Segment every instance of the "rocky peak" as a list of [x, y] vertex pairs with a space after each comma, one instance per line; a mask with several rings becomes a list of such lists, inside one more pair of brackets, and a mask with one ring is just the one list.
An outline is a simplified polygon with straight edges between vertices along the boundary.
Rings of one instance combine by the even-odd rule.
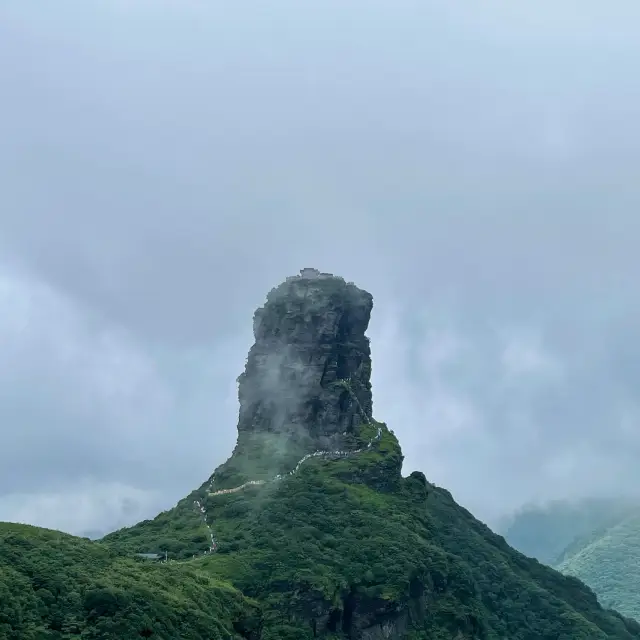
[[371, 416], [372, 404], [370, 377], [371, 365], [369, 340], [365, 335], [373, 304], [372, 295], [341, 278], [306, 267], [299, 275], [290, 277], [268, 294], [265, 305], [255, 312], [253, 326], [255, 341], [249, 352], [244, 373], [238, 378], [240, 407], [238, 428], [239, 436], [263, 433], [283, 435], [307, 448], [327, 448], [339, 443], [343, 435], [352, 433], [359, 424]]

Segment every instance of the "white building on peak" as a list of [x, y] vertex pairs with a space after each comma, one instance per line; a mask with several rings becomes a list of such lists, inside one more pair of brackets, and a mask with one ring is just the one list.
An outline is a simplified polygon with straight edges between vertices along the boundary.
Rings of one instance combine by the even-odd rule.
[[334, 274], [321, 272], [317, 269], [313, 268], [304, 268], [300, 270], [300, 274], [295, 276], [291, 276], [287, 278], [287, 280], [304, 279], [310, 279], [333, 278]]

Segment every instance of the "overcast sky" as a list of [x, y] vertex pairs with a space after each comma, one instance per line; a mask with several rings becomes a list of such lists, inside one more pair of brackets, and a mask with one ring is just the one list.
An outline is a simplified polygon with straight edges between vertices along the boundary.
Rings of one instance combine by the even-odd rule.
[[405, 474], [417, 468], [487, 522], [529, 501], [621, 492], [640, 485], [640, 180], [639, 2], [635, 1], [388, 0], [254, 3], [183, 0], [5, 1], [0, 5], [0, 517], [78, 532], [109, 529], [155, 515], [201, 483], [232, 452], [237, 418], [236, 381], [252, 339], [252, 315], [270, 288], [307, 265], [342, 275], [375, 296], [371, 326], [375, 415], [397, 432], [405, 451]]

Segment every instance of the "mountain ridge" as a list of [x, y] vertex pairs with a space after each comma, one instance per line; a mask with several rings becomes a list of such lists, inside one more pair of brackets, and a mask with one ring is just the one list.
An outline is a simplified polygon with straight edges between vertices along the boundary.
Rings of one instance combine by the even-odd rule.
[[505, 536], [512, 545], [528, 555], [535, 557], [565, 574], [578, 578], [590, 586], [605, 606], [615, 608], [625, 615], [640, 619], [640, 564], [637, 560], [640, 556], [640, 506], [636, 497], [586, 499], [573, 503], [558, 501], [544, 507], [532, 507], [520, 513], [505, 530]]
[[638, 507], [638, 500], [631, 498], [606, 498], [587, 498], [575, 501], [555, 500], [543, 505], [530, 505], [519, 510], [509, 520], [505, 521], [499, 529], [514, 548], [551, 566], [556, 566], [570, 547], [581, 539], [597, 530], [609, 527]]
[[565, 551], [554, 567], [565, 574], [575, 576], [590, 585], [602, 603], [609, 607], [614, 607], [625, 615], [640, 619], [640, 508], [618, 520], [574, 541]]
[[[328, 637], [375, 638], [534, 638], [577, 638], [640, 637], [632, 623], [601, 610], [593, 593], [571, 578], [565, 578], [512, 551], [502, 540], [455, 503], [448, 492], [429, 483], [420, 471], [401, 477], [402, 453], [394, 433], [371, 417], [370, 354], [366, 331], [373, 300], [346, 281], [310, 269], [274, 288], [254, 317], [254, 346], [250, 349], [245, 372], [240, 376], [238, 440], [232, 454], [201, 487], [158, 518], [105, 537], [105, 541], [130, 552], [172, 546], [166, 532], [176, 530], [172, 552], [177, 557], [197, 559], [208, 569], [265, 605], [265, 639]], [[562, 621], [517, 623], [518, 616], [526, 617], [526, 606], [492, 585], [473, 564], [476, 560], [493, 579], [501, 575], [514, 591], [538, 593], [548, 611], [565, 610]], [[209, 528], [198, 549], [181, 547], [176, 525], [195, 518]], [[580, 594], [574, 606], [564, 602], [572, 594]], [[251, 411], [243, 408], [250, 387]], [[267, 377], [269, 383], [251, 381], [251, 376]], [[323, 448], [326, 442], [337, 443], [335, 448]], [[354, 318], [358, 332], [348, 325]]]
[[[83, 540], [74, 549], [73, 538], [47, 548], [38, 530], [0, 530], [0, 578], [17, 561], [21, 591], [15, 598], [8, 586], [0, 594], [10, 599], [10, 619], [0, 617], [0, 640], [116, 640], [150, 637], [166, 640], [312, 640], [620, 640], [640, 640], [640, 624], [601, 607], [594, 593], [577, 579], [559, 573], [519, 553], [454, 501], [449, 492], [429, 482], [421, 471], [402, 476], [403, 451], [393, 431], [372, 416], [370, 340], [365, 336], [373, 303], [372, 296], [343, 279], [306, 268], [274, 289], [254, 317], [254, 342], [239, 380], [238, 438], [231, 454], [200, 486], [155, 518], [111, 533], [98, 542]], [[91, 567], [95, 554], [107, 554], [114, 568], [100, 572]], [[24, 593], [31, 605], [28, 627], [17, 603]], [[36, 566], [45, 568], [54, 561], [57, 570], [46, 569], [45, 589]], [[147, 561], [138, 554], [158, 554], [168, 562]]]

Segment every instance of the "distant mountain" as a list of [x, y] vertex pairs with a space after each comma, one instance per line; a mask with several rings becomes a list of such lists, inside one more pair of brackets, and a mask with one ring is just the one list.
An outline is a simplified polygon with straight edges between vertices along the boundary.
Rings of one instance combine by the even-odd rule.
[[640, 640], [640, 624], [600, 606], [593, 592], [576, 578], [566, 576], [519, 553], [418, 472], [402, 477], [402, 451], [394, 432], [372, 416], [370, 343], [365, 335], [372, 307], [372, 295], [339, 278], [307, 268], [269, 293], [266, 304], [253, 316], [255, 341], [238, 384], [240, 405], [237, 444], [231, 456], [200, 486], [171, 509], [134, 526], [111, 533], [98, 542], [20, 525], [0, 525], [0, 640], [131, 640], [143, 637], [166, 640], [506, 640]]
[[566, 547], [576, 540], [616, 522], [636, 508], [638, 501], [630, 499], [589, 498], [577, 501], [554, 501], [542, 506], [529, 506], [522, 509], [499, 529], [511, 546], [528, 556], [533, 557], [546, 564], [554, 565], [558, 562]]
[[557, 502], [550, 506], [536, 509], [532, 508], [518, 514], [505, 533], [507, 540], [521, 551], [553, 566], [565, 574], [577, 577], [592, 588], [604, 606], [614, 608], [625, 615], [640, 619], [640, 506], [636, 500], [626, 499], [586, 500], [573, 504]]
[[565, 551], [556, 566], [563, 573], [577, 577], [589, 585], [596, 593], [602, 603], [606, 606], [615, 608], [626, 615], [640, 620], [640, 508], [615, 522], [574, 541]]

